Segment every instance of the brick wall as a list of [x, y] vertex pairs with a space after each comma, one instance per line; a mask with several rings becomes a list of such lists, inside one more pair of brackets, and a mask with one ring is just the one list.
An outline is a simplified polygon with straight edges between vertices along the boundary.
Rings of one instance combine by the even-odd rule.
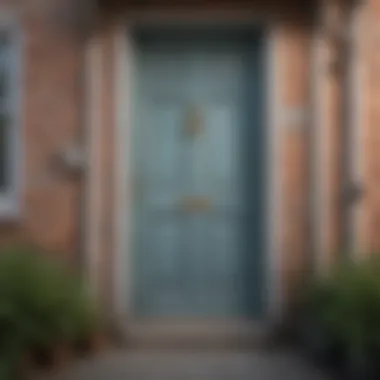
[[[353, 132], [355, 136], [350, 157], [354, 167], [352, 179], [357, 180], [364, 188], [363, 196], [351, 206], [356, 244], [353, 253], [359, 256], [370, 254], [380, 249], [380, 223], [379, 172], [380, 152], [379, 147], [380, 137], [378, 125], [380, 110], [379, 54], [377, 49], [379, 32], [380, 4], [379, 0], [370, 0], [357, 8], [355, 20], [354, 60], [356, 73], [356, 88], [352, 94], [351, 105], [357, 108], [358, 114], [353, 123]], [[325, 38], [324, 45], [326, 52], [324, 66], [324, 70], [332, 74], [325, 74], [323, 96], [325, 97], [322, 110], [326, 123], [322, 126], [326, 132], [323, 143], [325, 147], [324, 177], [326, 200], [323, 206], [326, 211], [322, 223], [325, 232], [322, 246], [323, 250], [321, 254], [326, 257], [328, 265], [336, 260], [342, 243], [342, 197], [344, 192], [342, 174], [342, 154], [344, 133], [342, 122], [342, 108], [344, 86], [342, 84], [343, 79], [339, 73], [335, 73], [330, 67], [336, 60], [337, 48]], [[340, 7], [343, 1], [324, 1], [324, 9], [325, 17], [336, 6]], [[347, 112], [353, 111], [349, 108]]]
[[361, 229], [363, 245], [366, 252], [379, 251], [380, 247], [380, 148], [380, 130], [379, 126], [380, 118], [380, 56], [378, 47], [380, 32], [379, 26], [380, 12], [380, 2], [377, 0], [371, 0], [363, 11], [361, 29], [362, 47], [361, 52], [362, 56], [363, 74], [364, 107], [363, 116], [363, 174], [365, 185], [365, 196], [363, 200], [363, 215]]
[[280, 121], [278, 131], [281, 135], [281, 154], [279, 174], [282, 178], [282, 186], [279, 192], [281, 204], [281, 215], [280, 228], [282, 232], [282, 238], [279, 244], [278, 259], [282, 269], [283, 297], [290, 301], [307, 273], [311, 259], [310, 222], [310, 206], [311, 202], [310, 181], [311, 180], [309, 171], [311, 163], [310, 134], [310, 125], [308, 120], [288, 120], [287, 113], [293, 110], [306, 110], [310, 108], [311, 95], [310, 86], [311, 56], [311, 27], [301, 22], [293, 21], [283, 23], [278, 31], [279, 39], [280, 74], [279, 83], [281, 94], [280, 101], [283, 117]]
[[49, 2], [33, 0], [5, 1], [1, 0], [0, 7], [2, 13], [12, 14], [19, 26], [21, 34], [22, 74], [21, 87], [22, 101], [22, 123], [21, 128], [23, 148], [22, 177], [22, 204], [20, 217], [12, 221], [1, 221], [0, 238], [3, 242], [12, 239], [33, 241], [73, 258], [77, 251], [80, 243], [79, 231], [79, 181], [56, 167], [54, 157], [79, 137], [82, 126], [81, 106], [83, 102], [83, 69], [82, 42], [62, 24], [58, 23], [56, 9], [60, 9], [60, 0], [54, 0]]

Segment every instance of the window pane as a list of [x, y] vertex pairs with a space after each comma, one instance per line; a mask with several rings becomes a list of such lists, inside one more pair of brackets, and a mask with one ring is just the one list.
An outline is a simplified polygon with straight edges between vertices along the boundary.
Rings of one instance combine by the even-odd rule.
[[9, 87], [8, 89], [9, 81], [10, 66], [9, 53], [9, 42], [5, 33], [0, 33], [0, 102], [3, 104], [6, 99], [9, 95]]
[[8, 186], [9, 182], [7, 177], [9, 172], [7, 169], [8, 161], [9, 138], [8, 137], [8, 123], [7, 118], [4, 114], [0, 114], [0, 192], [6, 191]]
[[6, 101], [8, 91], [9, 92], [7, 88], [8, 86], [8, 74], [6, 69], [4, 66], [6, 65], [1, 65], [0, 63], [0, 103], [2, 107]]
[[2, 49], [7, 46], [9, 46], [9, 32], [5, 30], [1, 30], [0, 33], [0, 49]]
[[10, 138], [9, 140], [11, 126], [9, 122], [10, 120], [8, 116], [10, 111], [11, 88], [10, 87], [10, 73], [12, 68], [10, 58], [10, 45], [9, 34], [5, 31], [0, 31], [0, 193], [3, 193], [9, 190], [10, 178], [9, 179], [10, 169], [10, 157], [9, 153], [10, 145]]
[[12, 83], [11, 72], [13, 69], [11, 59], [11, 42], [9, 32], [2, 30], [4, 31], [0, 31], [0, 193], [9, 192], [11, 183], [11, 170], [12, 166], [10, 152], [11, 154], [11, 142], [10, 138], [12, 131], [11, 115], [12, 109], [12, 93], [13, 89], [11, 87]]

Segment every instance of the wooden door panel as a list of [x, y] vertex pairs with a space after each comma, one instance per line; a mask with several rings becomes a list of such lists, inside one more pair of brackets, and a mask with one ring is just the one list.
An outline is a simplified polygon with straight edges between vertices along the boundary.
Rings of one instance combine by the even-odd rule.
[[[259, 282], [246, 279], [257, 276], [258, 267], [247, 270], [247, 263], [252, 262], [250, 252], [255, 250], [255, 242], [249, 245], [247, 219], [256, 228], [260, 223], [261, 214], [253, 215], [249, 211], [260, 209], [254, 205], [247, 205], [247, 191], [246, 168], [250, 168], [256, 172], [261, 164], [255, 155], [246, 155], [245, 137], [256, 133], [244, 133], [245, 129], [259, 125], [249, 122], [246, 97], [250, 92], [245, 90], [248, 82], [246, 68], [246, 45], [219, 41], [185, 39], [180, 44], [178, 39], [167, 44], [157, 36], [156, 44], [154, 36], [140, 53], [140, 81], [138, 119], [136, 172], [143, 186], [138, 193], [136, 247], [135, 252], [138, 274], [139, 313], [150, 316], [241, 316], [246, 314], [248, 297], [257, 298], [255, 293], [261, 291]], [[251, 163], [242, 162], [248, 157], [253, 159]], [[248, 289], [247, 284], [255, 284], [255, 289]], [[254, 202], [263, 202], [257, 195]], [[252, 186], [261, 187], [257, 180]], [[257, 70], [249, 75], [260, 75]], [[253, 146], [263, 142], [252, 141]], [[256, 229], [252, 234], [258, 238]]]

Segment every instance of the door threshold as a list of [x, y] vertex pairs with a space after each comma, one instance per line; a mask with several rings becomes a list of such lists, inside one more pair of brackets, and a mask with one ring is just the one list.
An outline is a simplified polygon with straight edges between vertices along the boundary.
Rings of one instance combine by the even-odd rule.
[[137, 321], [129, 323], [124, 323], [122, 327], [122, 332], [128, 345], [134, 348], [239, 348], [255, 348], [264, 346], [269, 340], [270, 334], [270, 329], [263, 322], [232, 320], [234, 321], [214, 320], [190, 320], [190, 321], [170, 319]]

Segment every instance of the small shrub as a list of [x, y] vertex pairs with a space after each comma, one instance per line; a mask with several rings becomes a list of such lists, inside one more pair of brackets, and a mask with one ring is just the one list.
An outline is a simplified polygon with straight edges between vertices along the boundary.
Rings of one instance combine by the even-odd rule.
[[318, 328], [326, 332], [329, 339], [339, 343], [343, 347], [349, 361], [353, 359], [359, 362], [376, 361], [380, 360], [380, 258], [376, 255], [356, 263], [350, 262], [341, 264], [325, 277], [316, 279], [310, 288], [306, 300], [306, 313], [315, 323]]
[[13, 246], [0, 249], [0, 367], [6, 369], [16, 363], [25, 350], [44, 350], [48, 352], [55, 344], [73, 342], [81, 338], [86, 334], [91, 334], [90, 330], [96, 328], [97, 314], [91, 299], [85, 289], [84, 282], [72, 276], [66, 266], [37, 248], [28, 246]]

